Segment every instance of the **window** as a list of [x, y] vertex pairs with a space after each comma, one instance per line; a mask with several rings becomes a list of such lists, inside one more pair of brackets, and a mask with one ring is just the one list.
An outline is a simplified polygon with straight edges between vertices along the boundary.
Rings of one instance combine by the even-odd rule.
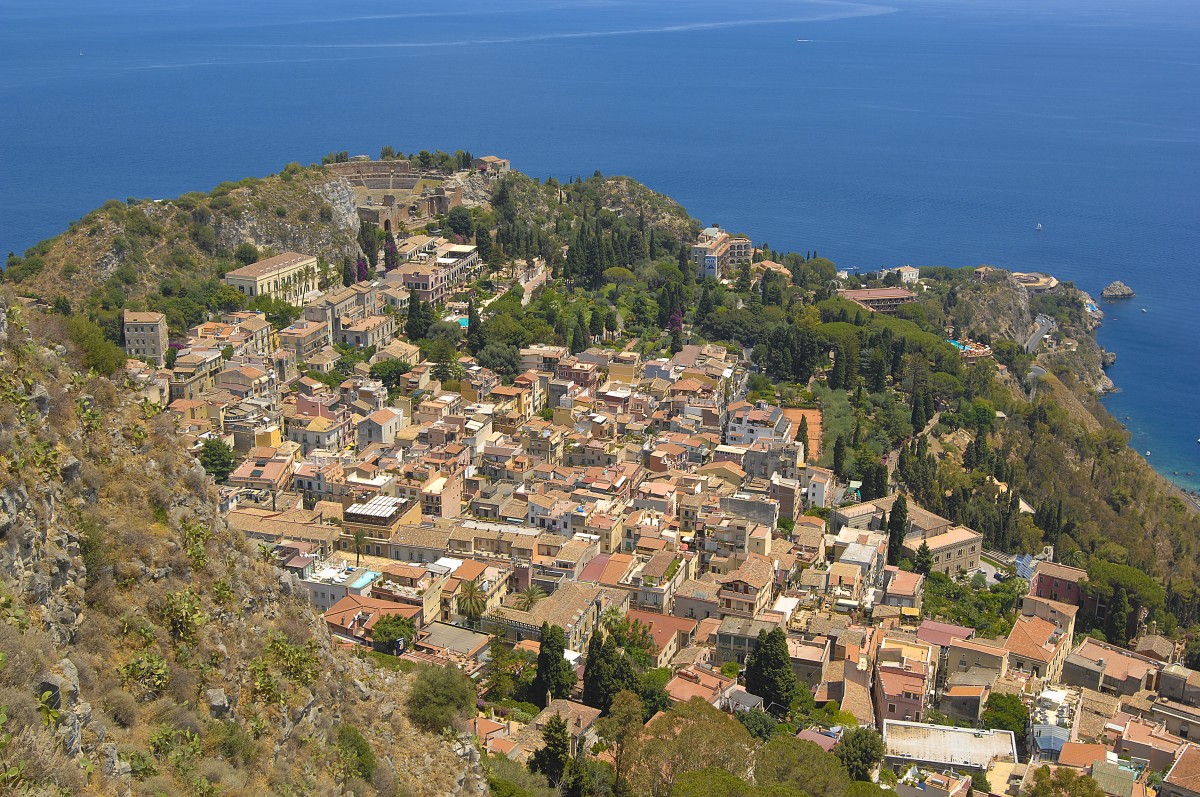
[[893, 703], [889, 703], [888, 706], [888, 714], [892, 714], [896, 713], [896, 705]]

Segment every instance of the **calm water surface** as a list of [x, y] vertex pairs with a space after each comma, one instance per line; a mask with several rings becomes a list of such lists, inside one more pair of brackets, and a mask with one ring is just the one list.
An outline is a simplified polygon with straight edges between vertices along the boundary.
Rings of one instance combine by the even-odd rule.
[[594, 170], [628, 174], [678, 199], [700, 220], [740, 230], [777, 248], [813, 249], [843, 265], [978, 264], [1051, 272], [1094, 293], [1118, 277], [1139, 292], [1132, 302], [1110, 307], [1099, 341], [1120, 357], [1110, 374], [1122, 389], [1105, 403], [1133, 431], [1133, 445], [1175, 482], [1200, 490], [1200, 316], [1194, 311], [1200, 292], [1200, 4], [1185, 2], [990, 2], [688, 2], [548, 1], [364, 3], [268, 2], [71, 2], [2, 0], [0, 15], [0, 247], [22, 250], [108, 198], [173, 196], [342, 149], [376, 154], [381, 145], [502, 153], [529, 174], [564, 178]]

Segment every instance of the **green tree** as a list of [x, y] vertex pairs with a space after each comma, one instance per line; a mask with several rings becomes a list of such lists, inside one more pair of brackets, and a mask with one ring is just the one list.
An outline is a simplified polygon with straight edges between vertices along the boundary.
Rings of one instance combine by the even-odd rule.
[[873, 769], [883, 758], [885, 751], [884, 741], [875, 731], [861, 727], [847, 730], [833, 752], [842, 763], [851, 779], [856, 781], [869, 780]]
[[531, 697], [535, 703], [546, 706], [549, 699], [568, 698], [576, 680], [576, 675], [570, 664], [564, 657], [566, 642], [565, 634], [562, 628], [544, 623], [541, 630], [541, 640], [536, 672], [531, 688]]
[[467, 239], [472, 233], [473, 223], [469, 210], [463, 206], [456, 206], [449, 211], [446, 223], [448, 229], [455, 235]]
[[770, 741], [779, 722], [770, 714], [758, 708], [735, 712], [736, 719], [743, 724], [753, 737], [763, 742]]
[[388, 614], [378, 619], [371, 629], [372, 641], [376, 650], [390, 654], [394, 653], [396, 642], [403, 638], [409, 644], [416, 636], [416, 629], [412, 620], [397, 614]]
[[476, 359], [480, 366], [490, 369], [505, 382], [511, 382], [521, 370], [521, 360], [519, 351], [517, 347], [498, 342], [491, 342], [476, 353]]
[[244, 266], [252, 264], [258, 261], [260, 256], [259, 250], [252, 243], [244, 242], [235, 249], [234, 258]]
[[629, 794], [628, 774], [630, 761], [635, 755], [644, 728], [643, 707], [637, 695], [627, 690], [622, 690], [613, 699], [610, 714], [598, 721], [598, 733], [601, 739], [608, 743], [613, 754], [615, 780], [613, 794], [618, 795]]
[[213, 476], [218, 483], [224, 483], [234, 469], [235, 463], [234, 450], [220, 440], [213, 437], [204, 442], [200, 454], [199, 459], [202, 466], [207, 473]]
[[1113, 596], [1108, 611], [1106, 626], [1106, 634], [1108, 641], [1121, 646], [1127, 646], [1129, 638], [1128, 628], [1131, 609], [1127, 591], [1123, 586], [1119, 585], [1113, 589]]
[[473, 299], [468, 301], [468, 323], [465, 348], [471, 355], [476, 355], [487, 346], [487, 337], [477, 308]]
[[844, 479], [846, 475], [847, 462], [846, 461], [846, 443], [843, 435], [838, 435], [835, 441], [833, 457], [833, 468], [835, 475], [838, 479]]
[[479, 622], [486, 609], [486, 595], [476, 578], [461, 585], [457, 601], [459, 613], [465, 617], [471, 627], [478, 628]]
[[770, 632], [760, 631], [753, 651], [748, 657], [746, 667], [746, 690], [762, 698], [768, 711], [778, 717], [786, 715], [797, 696], [799, 689], [791, 663], [785, 630], [777, 627]]
[[800, 422], [796, 438], [803, 446], [803, 450], [806, 461], [810, 461], [810, 443], [809, 428], [807, 420], [807, 416], [802, 416]]
[[749, 292], [751, 287], [751, 266], [749, 262], [745, 262], [739, 267], [734, 286], [734, 290], [739, 293], [744, 294]]
[[415, 294], [410, 297], [405, 325], [405, 334], [409, 341], [416, 341], [425, 337], [434, 319], [434, 312]]
[[556, 713], [549, 718], [541, 728], [544, 745], [531, 756], [529, 764], [530, 771], [544, 775], [553, 787], [562, 780], [570, 759], [570, 739], [565, 721]]
[[1028, 797], [1103, 797], [1104, 793], [1095, 780], [1086, 775], [1082, 775], [1067, 767], [1060, 767], [1051, 774], [1049, 767], [1044, 765], [1034, 771], [1034, 784], [1027, 792]]
[[[585, 705], [600, 709], [603, 713], [609, 706], [619, 688], [612, 680], [615, 666], [615, 656], [607, 655], [605, 649], [606, 636], [600, 629], [592, 634], [589, 643], [583, 676], [582, 701]], [[611, 653], [618, 655], [615, 644], [613, 643]], [[611, 641], [611, 634], [606, 638]]]
[[888, 540], [887, 561], [888, 565], [897, 565], [904, 556], [904, 537], [907, 531], [908, 519], [907, 501], [903, 493], [899, 493], [896, 498], [888, 522], [887, 527], [889, 536]]
[[356, 567], [358, 567], [361, 561], [361, 555], [364, 547], [366, 546], [368, 537], [366, 529], [361, 526], [356, 526], [352, 535], [352, 543], [356, 556]]
[[370, 368], [369, 374], [372, 379], [380, 380], [390, 390], [396, 388], [400, 383], [403, 377], [411, 370], [411, 366], [406, 360], [392, 359], [375, 363]]
[[823, 750], [813, 742], [798, 739], [788, 734], [778, 734], [758, 750], [756, 756], [755, 775], [757, 782], [763, 785], [775, 784], [797, 786], [809, 797], [842, 797], [851, 780], [838, 757]]
[[925, 576], [929, 575], [932, 569], [932, 555], [926, 541], [922, 540], [921, 544], [918, 548], [914, 558], [913, 565], [913, 571]]
[[981, 718], [984, 728], [1007, 730], [1012, 732], [1019, 740], [1023, 737], [1027, 721], [1027, 711], [1021, 699], [1016, 695], [993, 692], [987, 701]]
[[80, 314], [76, 314], [67, 318], [65, 322], [68, 338], [81, 352], [84, 369], [93, 369], [101, 374], [111, 375], [124, 366], [126, 359], [126, 354], [121, 348], [105, 338], [103, 329], [90, 319]]
[[[643, 705], [644, 720], [647, 721], [659, 712], [669, 710], [672, 705], [672, 701], [665, 688], [674, 673], [669, 667], [648, 669], [640, 674], [637, 678], [637, 693]], [[630, 658], [627, 653], [626, 659]]]
[[460, 670], [454, 667], [430, 666], [419, 667], [407, 699], [407, 710], [409, 718], [417, 727], [429, 732], [440, 732], [454, 725], [475, 707], [476, 689], [474, 683]]
[[545, 591], [536, 585], [532, 585], [518, 594], [515, 607], [522, 611], [530, 611], [535, 604], [547, 597]]

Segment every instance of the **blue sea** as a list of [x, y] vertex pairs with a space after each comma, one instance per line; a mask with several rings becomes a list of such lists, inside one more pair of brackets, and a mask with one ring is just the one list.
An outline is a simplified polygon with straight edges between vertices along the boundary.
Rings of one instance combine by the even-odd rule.
[[1110, 373], [1121, 391], [1105, 400], [1155, 467], [1181, 485], [1200, 490], [1200, 287], [1200, 4], [1187, 0], [1074, 0], [696, 1], [548, 0], [333, 3], [308, 0], [232, 2], [1, 0], [0, 28], [0, 247], [21, 251], [108, 198], [167, 197], [342, 150], [375, 155], [385, 143], [407, 151], [439, 148], [501, 154], [532, 176], [625, 173], [679, 200], [701, 221], [748, 233], [773, 247], [817, 252], [846, 266], [981, 264], [1054, 273], [1094, 293], [1118, 277], [1138, 291], [1133, 301], [1109, 306], [1099, 340], [1120, 358]]

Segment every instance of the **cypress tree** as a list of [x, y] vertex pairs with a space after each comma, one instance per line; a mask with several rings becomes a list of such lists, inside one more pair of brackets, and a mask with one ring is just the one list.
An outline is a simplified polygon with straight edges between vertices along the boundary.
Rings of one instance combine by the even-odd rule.
[[768, 711], [778, 717], [786, 715], [797, 696], [799, 688], [791, 664], [786, 635], [782, 628], [777, 627], [770, 632], [760, 631], [754, 650], [748, 658], [746, 669], [746, 690], [762, 698]]
[[833, 460], [833, 468], [835, 475], [838, 479], [844, 479], [846, 472], [846, 443], [844, 437], [840, 435], [836, 438], [834, 447]]
[[804, 448], [803, 454], [807, 461], [809, 454], [809, 429], [806, 415], [802, 416], [800, 422], [796, 440], [802, 444]]
[[410, 297], [405, 326], [405, 334], [410, 341], [415, 341], [424, 337], [428, 329], [422, 300], [415, 294]]
[[903, 542], [908, 523], [907, 501], [903, 493], [897, 495], [891, 514], [886, 526], [889, 534], [887, 562], [890, 566], [898, 564], [904, 553]]
[[588, 647], [583, 679], [582, 702], [587, 705], [604, 711], [610, 704], [615, 692], [611, 692], [613, 669], [615, 663], [605, 652], [606, 643], [603, 632], [597, 630], [592, 636]]
[[530, 770], [544, 775], [552, 785], [557, 785], [562, 779], [570, 759], [570, 740], [565, 722], [560, 714], [553, 714], [542, 728], [544, 746], [532, 754], [529, 763]]
[[571, 354], [576, 354], [586, 349], [588, 345], [587, 340], [587, 335], [581, 319], [576, 319], [571, 338], [570, 347]]
[[932, 568], [932, 555], [926, 541], [922, 540], [914, 558], [914, 571], [922, 575], [928, 576]]
[[466, 338], [466, 350], [472, 354], [476, 354], [486, 346], [487, 342], [480, 316], [472, 298], [468, 303], [468, 324]]
[[565, 634], [562, 628], [544, 623], [541, 630], [541, 639], [535, 676], [530, 688], [532, 701], [544, 707], [548, 699], [567, 698], [576, 681], [575, 673], [564, 657], [566, 642]]

